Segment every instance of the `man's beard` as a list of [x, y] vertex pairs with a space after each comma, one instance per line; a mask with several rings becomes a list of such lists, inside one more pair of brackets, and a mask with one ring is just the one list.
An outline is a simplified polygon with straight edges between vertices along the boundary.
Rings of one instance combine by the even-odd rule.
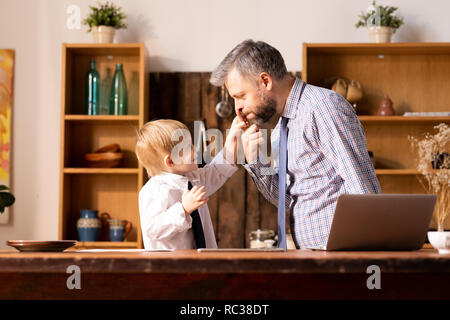
[[256, 124], [260, 126], [264, 123], [268, 122], [276, 112], [276, 102], [274, 99], [270, 98], [266, 95], [263, 92], [259, 91], [261, 102], [258, 106], [255, 107], [255, 118], [248, 121], [252, 124]]

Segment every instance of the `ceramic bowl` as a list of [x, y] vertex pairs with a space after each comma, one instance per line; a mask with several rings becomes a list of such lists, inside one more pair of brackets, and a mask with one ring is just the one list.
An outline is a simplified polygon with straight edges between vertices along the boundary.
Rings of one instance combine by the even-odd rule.
[[440, 254], [450, 254], [450, 231], [439, 232], [437, 231], [429, 231], [428, 234], [428, 239], [432, 246], [439, 251]]
[[95, 153], [115, 152], [120, 152], [120, 148], [119, 144], [113, 143], [115, 144], [110, 144], [102, 147], [95, 151]]
[[85, 158], [88, 162], [89, 167], [95, 167], [108, 168], [119, 167], [123, 158], [124, 158], [124, 154], [120, 152], [104, 152], [102, 153], [91, 153], [85, 154]]

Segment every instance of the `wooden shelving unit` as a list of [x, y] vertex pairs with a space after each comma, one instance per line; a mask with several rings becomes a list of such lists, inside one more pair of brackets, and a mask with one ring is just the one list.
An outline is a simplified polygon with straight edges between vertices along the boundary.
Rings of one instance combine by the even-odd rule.
[[[61, 145], [59, 227], [59, 239], [78, 239], [76, 224], [81, 209], [91, 209], [109, 213], [114, 218], [130, 220], [133, 225], [133, 229], [124, 242], [112, 242], [104, 237], [95, 242], [78, 242], [76, 248], [142, 248], [142, 239], [138, 207], [138, 194], [144, 182], [144, 168], [138, 164], [134, 151], [136, 140], [136, 130], [148, 120], [148, 56], [143, 43], [121, 44], [63, 44], [62, 46], [62, 93], [61, 116]], [[113, 74], [117, 63], [123, 64], [128, 91], [128, 107], [129, 115], [118, 116], [110, 115], [102, 115], [92, 116], [84, 114], [84, 96], [85, 76], [91, 59], [96, 60], [96, 66], [102, 80], [108, 67]], [[126, 156], [120, 168], [89, 168], [83, 155], [111, 143], [118, 143]]]
[[[450, 123], [450, 116], [402, 116], [406, 112], [450, 112], [450, 43], [389, 43], [385, 44], [367, 43], [317, 44], [303, 43], [303, 64], [302, 79], [310, 84], [330, 88], [336, 78], [345, 78], [359, 81], [363, 87], [364, 97], [357, 107], [359, 118], [365, 130], [368, 149], [373, 152], [376, 160], [376, 172], [384, 193], [424, 193], [425, 191], [417, 179], [419, 174], [416, 168], [416, 156], [410, 145], [409, 136], [421, 137], [427, 132], [434, 132], [433, 127], [440, 123]], [[387, 93], [394, 104], [397, 116], [377, 116], [377, 109], [382, 98]]]

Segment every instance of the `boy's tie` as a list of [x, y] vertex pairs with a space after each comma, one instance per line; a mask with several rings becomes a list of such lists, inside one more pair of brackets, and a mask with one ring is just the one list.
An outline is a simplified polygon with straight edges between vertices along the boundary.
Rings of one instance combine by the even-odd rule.
[[[194, 233], [194, 237], [197, 248], [204, 248], [206, 247], [203, 229], [201, 219], [198, 211], [197, 209], [191, 213], [192, 223], [192, 228]], [[193, 186], [192, 185], [190, 181], [188, 181], [188, 189], [191, 190]]]
[[279, 182], [278, 187], [278, 247], [287, 250], [286, 236], [285, 217], [285, 204], [286, 182], [286, 176], [287, 154], [287, 124], [288, 118], [282, 117], [280, 125], [279, 160], [278, 181]]

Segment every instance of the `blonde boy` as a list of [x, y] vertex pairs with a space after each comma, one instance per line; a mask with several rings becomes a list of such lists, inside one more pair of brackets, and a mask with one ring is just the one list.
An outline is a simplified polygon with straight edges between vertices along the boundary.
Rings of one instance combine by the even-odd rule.
[[207, 203], [208, 197], [216, 191], [233, 175], [237, 168], [232, 162], [224, 159], [234, 159], [235, 149], [235, 138], [240, 134], [240, 130], [245, 124], [235, 118], [226, 139], [224, 148], [210, 163], [199, 169], [194, 162], [193, 151], [190, 134], [184, 134], [185, 143], [189, 147], [179, 150], [180, 142], [178, 138], [181, 132], [188, 133], [187, 127], [179, 121], [173, 120], [157, 120], [146, 123], [138, 132], [136, 148], [136, 154], [139, 161], [146, 169], [150, 178], [140, 191], [139, 196], [139, 209], [144, 245], [146, 249], [190, 249], [202, 247], [211, 248], [217, 248], [213, 227]]

